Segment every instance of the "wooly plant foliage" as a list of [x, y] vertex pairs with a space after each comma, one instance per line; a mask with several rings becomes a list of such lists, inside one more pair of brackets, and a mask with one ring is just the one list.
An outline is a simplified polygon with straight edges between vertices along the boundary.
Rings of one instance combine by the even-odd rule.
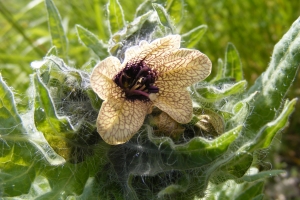
[[[289, 117], [294, 109], [296, 99], [290, 100], [284, 98], [296, 75], [300, 59], [300, 18], [296, 21], [275, 47], [268, 68], [257, 80], [254, 85], [247, 88], [247, 83], [244, 79], [239, 55], [233, 44], [228, 44], [224, 59], [219, 59], [216, 75], [193, 85], [188, 88], [193, 104], [193, 118], [188, 124], [181, 124], [172, 119], [162, 110], [155, 108], [146, 117], [142, 126], [127, 143], [116, 145], [109, 145], [98, 134], [96, 126], [97, 116], [103, 102], [92, 89], [90, 85], [90, 76], [95, 65], [109, 56], [114, 56], [123, 61], [125, 52], [130, 46], [138, 45], [141, 40], [151, 41], [170, 35], [179, 34], [180, 30], [175, 26], [162, 5], [147, 1], [138, 7], [135, 19], [131, 22], [125, 22], [122, 7], [117, 0], [110, 0], [107, 8], [108, 18], [107, 25], [111, 34], [109, 41], [101, 41], [92, 33], [80, 25], [76, 26], [78, 37], [82, 44], [94, 51], [94, 56], [87, 58], [89, 64], [76, 69], [68, 65], [68, 41], [62, 27], [60, 16], [52, 0], [45, 0], [53, 46], [42, 61], [31, 62], [35, 72], [31, 75], [31, 86], [28, 90], [31, 105], [26, 112], [19, 114], [11, 88], [0, 77], [0, 137], [0, 196], [4, 198], [14, 197], [20, 199], [188, 199], [200, 198], [213, 199], [263, 199], [264, 179], [280, 174], [281, 170], [260, 171], [260, 157], [269, 146], [277, 133], [287, 126]], [[181, 34], [181, 47], [192, 48], [199, 42], [207, 27], [203, 24], [186, 33]], [[181, 3], [174, 3], [167, 9], [182, 9]]]

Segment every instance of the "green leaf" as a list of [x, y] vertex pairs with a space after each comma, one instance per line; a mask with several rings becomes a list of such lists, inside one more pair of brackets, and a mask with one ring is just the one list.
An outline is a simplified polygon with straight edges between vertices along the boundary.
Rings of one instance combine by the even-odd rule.
[[[144, 129], [140, 136], [135, 136], [127, 144], [112, 147], [108, 155], [111, 165], [108, 169], [115, 169], [109, 174], [115, 174], [116, 178], [126, 181], [126, 184], [121, 184], [125, 194], [131, 197], [137, 196], [141, 199], [154, 195], [152, 190], [148, 189], [154, 187], [160, 190], [167, 189], [159, 194], [172, 192], [174, 188], [181, 188], [184, 190], [178, 199], [190, 192], [187, 188], [192, 189], [194, 194], [204, 192], [206, 184], [197, 184], [207, 181], [213, 171], [204, 171], [204, 169], [210, 169], [210, 166], [226, 152], [233, 141], [239, 136], [242, 125], [223, 134], [215, 139], [210, 141], [199, 137], [195, 137], [186, 143], [180, 144], [176, 144], [168, 137], [154, 137], [151, 132], [148, 132], [151, 142], [145, 137], [144, 132], [148, 129]], [[169, 187], [168, 181], [159, 185], [154, 184], [158, 181], [168, 180], [168, 177], [171, 177], [178, 172], [180, 176], [176, 178], [178, 186]], [[195, 169], [202, 169], [200, 172]], [[131, 162], [127, 162], [129, 158]], [[142, 187], [142, 190], [137, 189]]]
[[82, 43], [89, 48], [97, 55], [98, 55], [101, 60], [102, 60], [108, 56], [107, 47], [107, 45], [103, 44], [104, 43], [100, 40], [92, 33], [86, 29], [79, 25], [76, 25], [77, 34], [80, 41]]
[[58, 51], [58, 55], [64, 59], [65, 60], [67, 60], [68, 56], [68, 41], [62, 25], [62, 21], [59, 13], [57, 9], [52, 0], [45, 0], [45, 2], [48, 14], [48, 21], [49, 29], [51, 34], [52, 40], [52, 46], [56, 46], [56, 47]]
[[153, 8], [151, 0], [147, 0], [143, 1], [141, 4], [140, 3], [136, 9], [135, 15], [134, 18], [136, 18], [148, 12], [150, 12], [148, 11], [153, 9]]
[[252, 182], [260, 180], [266, 180], [264, 179], [272, 177], [277, 176], [280, 174], [285, 173], [285, 171], [283, 170], [267, 170], [269, 171], [264, 171], [253, 174], [248, 175], [244, 175], [244, 176], [236, 180], [238, 182], [244, 182], [244, 181], [248, 182]]
[[[65, 118], [57, 116], [51, 97], [48, 90], [44, 84], [35, 73], [33, 78], [35, 97], [34, 110], [28, 112], [22, 117], [22, 121], [16, 109], [12, 93], [0, 77], [0, 107], [6, 108], [15, 119], [14, 124], [10, 124], [14, 128], [8, 132], [0, 132], [0, 169], [0, 185], [1, 197], [12, 197], [20, 199], [54, 199], [77, 198], [83, 194], [91, 194], [98, 195], [94, 190], [94, 185], [89, 180], [90, 177], [95, 177], [98, 172], [102, 170], [103, 166], [107, 161], [105, 157], [108, 145], [98, 140], [97, 137], [93, 137], [91, 143], [88, 136], [94, 131], [94, 127], [86, 123], [77, 130], [78, 137], [68, 138], [68, 133], [72, 133], [71, 127]], [[57, 154], [53, 151], [51, 147], [62, 148], [57, 151], [65, 153], [71, 152], [72, 156], [77, 155], [85, 158], [74, 164], [57, 159]], [[50, 147], [40, 133], [35, 128], [33, 121], [33, 116], [35, 119], [35, 123], [40, 131], [42, 131], [52, 146]], [[63, 145], [67, 140], [71, 145]], [[12, 120], [5, 116], [5, 120]], [[68, 147], [72, 147], [71, 151]], [[84, 148], [91, 150], [85, 150]]]
[[11, 91], [2, 78], [1, 73], [0, 75], [0, 132], [2, 136], [7, 135], [21, 134], [22, 133], [26, 131], [22, 125], [22, 122], [20, 117], [17, 111], [16, 105], [12, 91]]
[[49, 92], [44, 84], [37, 75], [34, 75], [33, 78], [35, 90], [35, 99], [34, 108], [35, 106], [34, 115], [34, 120], [36, 128], [44, 134], [44, 136], [50, 145], [59, 155], [68, 160], [70, 158], [71, 152], [70, 140], [74, 137], [74, 130], [69, 121], [67, 117], [58, 117], [54, 106], [53, 101], [49, 93]]
[[35, 177], [34, 171], [31, 165], [34, 165], [30, 161], [32, 157], [28, 151], [32, 149], [30, 145], [26, 142], [29, 138], [24, 127], [23, 127], [21, 118], [16, 108], [14, 97], [12, 92], [6, 84], [2, 78], [0, 73], [0, 150], [0, 189], [2, 197], [9, 196], [15, 196], [23, 193], [28, 191], [30, 187], [31, 183], [31, 179]]
[[1, 110], [0, 118], [1, 122], [5, 123], [9, 126], [8, 128], [1, 124], [0, 139], [0, 149], [1, 147], [0, 156], [0, 189], [2, 197], [14, 197], [20, 195], [24, 198], [23, 194], [29, 194], [29, 199], [31, 199], [31, 194], [36, 198], [37, 193], [31, 193], [40, 186], [40, 182], [36, 182], [36, 186], [34, 181], [39, 172], [43, 170], [46, 164], [50, 164], [57, 165], [62, 163], [61, 159], [57, 158], [56, 154], [52, 151], [50, 146], [46, 143], [43, 137], [35, 128], [33, 121], [33, 115], [32, 111], [29, 111], [20, 117], [16, 109], [14, 98], [12, 92], [5, 84], [0, 76], [0, 94]]
[[46, 193], [52, 190], [51, 189], [51, 188], [48, 181], [45, 177], [41, 176], [38, 176], [34, 179], [30, 180], [31, 184], [31, 187], [28, 193], [20, 196], [19, 199], [37, 199]]
[[91, 73], [93, 69], [99, 61], [99, 59], [96, 59], [92, 58], [88, 60], [85, 64], [86, 65], [81, 66], [81, 67], [80, 69], [85, 72], [90, 73]]
[[[186, 167], [195, 165], [196, 166], [201, 166], [209, 163], [213, 160], [217, 158], [226, 151], [229, 146], [238, 136], [243, 126], [239, 126], [231, 130], [230, 130], [211, 141], [205, 139], [201, 137], [196, 137], [192, 139], [187, 143], [183, 145], [174, 145], [173, 141], [168, 137], [154, 138], [150, 139], [162, 148], [163, 147], [174, 150], [174, 155], [181, 157], [190, 157], [185, 163], [177, 163]], [[176, 158], [177, 160], [181, 160], [180, 158]], [[193, 163], [189, 163], [190, 160]], [[171, 160], [171, 156], [169, 159]]]
[[[48, 179], [50, 186], [53, 189], [40, 197], [40, 199], [64, 199], [70, 195], [74, 195], [74, 193], [78, 195], [80, 195], [83, 191], [85, 184], [89, 177], [89, 171], [87, 167], [90, 166], [92, 170], [93, 169], [90, 164], [92, 163], [81, 163], [77, 164], [77, 167], [69, 163], [68, 163], [63, 166], [58, 166], [54, 168], [49, 166], [44, 170], [44, 174], [43, 175]], [[76, 172], [76, 174], [73, 173]], [[57, 175], [60, 174], [60, 176]]]
[[58, 51], [56, 47], [57, 46], [52, 46], [48, 51], [46, 55], [46, 57], [51, 56], [52, 55], [57, 56], [58, 52], [56, 51]]
[[230, 42], [227, 46], [225, 56], [225, 68], [223, 77], [230, 77], [235, 79], [235, 81], [239, 81], [243, 80], [243, 74], [241, 61], [237, 50], [233, 44], [231, 43]]
[[140, 30], [143, 25], [149, 18], [153, 13], [153, 11], [149, 11], [143, 15], [136, 18], [130, 23], [125, 26], [123, 30], [116, 33], [112, 36], [111, 43], [114, 43], [110, 46], [109, 47], [109, 52], [113, 55], [115, 55], [117, 51], [122, 45], [122, 41], [129, 37], [134, 33], [139, 30]]
[[[242, 100], [234, 104], [231, 111], [233, 115], [226, 123], [226, 129], [230, 129], [239, 125], [244, 125], [247, 119], [247, 118], [251, 112], [250, 106], [249, 105], [254, 101], [257, 94], [258, 93], [254, 93], [254, 94], [249, 95], [249, 97]], [[227, 104], [231, 104], [229, 101]]]
[[286, 127], [288, 123], [288, 120], [293, 111], [294, 111], [296, 102], [297, 102], [297, 99], [294, 99], [290, 101], [287, 100], [282, 111], [278, 117], [275, 120], [268, 123], [260, 129], [260, 130], [256, 136], [251, 143], [248, 151], [259, 149], [268, 148], [276, 134], [277, 133]]
[[167, 35], [173, 34], [170, 28], [164, 26], [159, 22], [155, 22], [159, 24], [156, 24], [154, 29], [152, 33], [151, 34], [151, 38], [154, 39], [165, 37]]
[[166, 3], [166, 10], [170, 15], [171, 16], [174, 23], [179, 24], [184, 21], [183, 18], [184, 20], [185, 11], [184, 6], [185, 2], [182, 0], [167, 0]]
[[12, 154], [13, 162], [2, 163], [0, 164], [1, 168], [0, 177], [1, 184], [0, 182], [1, 196], [4, 197], [11, 197], [23, 194], [28, 192], [31, 186], [31, 181], [34, 179], [35, 175], [35, 167], [34, 169], [35, 162], [34, 162], [30, 165], [26, 165], [19, 163], [16, 162], [16, 159], [18, 159], [18, 157], [22, 157], [22, 159], [28, 159], [28, 161], [32, 161], [32, 157], [28, 157], [28, 153], [21, 153], [20, 151], [21, 147], [19, 145], [23, 145], [23, 152], [25, 148], [26, 150], [27, 151], [34, 152], [32, 148], [29, 147], [23, 143], [18, 145], [18, 151], [14, 151], [14, 148], [12, 148]]
[[250, 168], [253, 161], [253, 157], [250, 153], [244, 152], [239, 152], [234, 155], [232, 159], [220, 168], [216, 174], [211, 181], [212, 181], [216, 184], [219, 184], [223, 182], [229, 180], [227, 179], [232, 179], [241, 178], [248, 170]]
[[244, 189], [243, 191], [239, 196], [234, 199], [239, 200], [251, 199], [255, 198], [259, 195], [261, 195], [264, 187], [264, 181], [260, 181], [255, 184], [249, 187]]
[[120, 30], [124, 27], [126, 23], [125, 22], [124, 15], [122, 7], [119, 2], [118, 0], [109, 0], [109, 2], [107, 6], [108, 17], [110, 28], [111, 34], [113, 34]]
[[209, 102], [214, 102], [223, 99], [228, 96], [240, 93], [244, 91], [246, 87], [247, 83], [246, 81], [239, 81], [238, 83], [232, 84], [228, 84], [226, 85], [224, 84], [223, 88], [219, 89], [219, 88], [215, 86], [209, 85], [205, 87], [199, 87], [195, 86], [195, 91], [197, 92], [197, 96], [204, 101]]
[[182, 34], [182, 45], [187, 48], [193, 48], [198, 44], [202, 37], [205, 33], [207, 29], [207, 26], [205, 25], [201, 25], [184, 34]]
[[18, 112], [17, 112], [13, 94], [0, 76], [0, 124], [0, 139], [0, 149], [1, 147], [0, 156], [0, 185], [1, 197], [11, 197], [28, 193], [28, 192], [32, 186], [32, 180], [34, 180], [37, 173], [36, 169], [41, 169], [41, 166], [44, 166], [45, 161], [51, 161], [54, 163], [58, 164], [57, 160], [39, 133], [35, 129], [34, 125], [32, 123], [32, 114], [30, 110], [27, 114], [23, 114], [22, 119]]
[[243, 199], [250, 199], [254, 199], [258, 198], [263, 195], [262, 193], [263, 185], [264, 187], [264, 183], [263, 181], [259, 181], [251, 183], [237, 183], [231, 180], [230, 180], [220, 184], [210, 184], [208, 188], [209, 193], [206, 193], [205, 198], [205, 199], [210, 200], [222, 200]]
[[[41, 131], [49, 144], [57, 153], [68, 161], [76, 163], [86, 159], [86, 157], [93, 153], [93, 147], [100, 139], [100, 135], [96, 132], [95, 123], [99, 109], [96, 109], [102, 104], [100, 100], [94, 96], [88, 85], [89, 76], [85, 72], [77, 70], [68, 66], [60, 59], [54, 56], [45, 58], [46, 64], [33, 77], [35, 91], [35, 110], [34, 108], [35, 125], [39, 131]], [[90, 98], [95, 98], [91, 102]], [[97, 108], [93, 108], [93, 106], [98, 106]], [[57, 110], [60, 112], [58, 116]]]
[[252, 198], [252, 200], [263, 200], [264, 198], [264, 194], [260, 194]]
[[216, 84], [217, 84], [216, 82], [222, 79], [223, 75], [224, 65], [223, 61], [220, 57], [218, 60], [217, 73], [214, 78], [209, 82]]
[[173, 34], [175, 32], [174, 28], [168, 14], [167, 13], [167, 12], [164, 7], [159, 4], [153, 3], [152, 5], [156, 12], [159, 18], [161, 24], [166, 27], [170, 28]]
[[98, 97], [98, 96], [93, 90], [89, 89], [88, 91], [87, 89], [87, 94], [90, 100], [92, 105], [95, 110], [100, 110], [103, 100]]
[[260, 93], [259, 94], [256, 100], [253, 104], [253, 113], [259, 113], [260, 120], [257, 120], [257, 115], [251, 115], [247, 121], [249, 132], [253, 132], [258, 131], [258, 129], [275, 118], [275, 116], [279, 114], [282, 101], [293, 82], [296, 76], [299, 67], [300, 59], [300, 18], [298, 18], [293, 24], [286, 34], [283, 37], [275, 46], [273, 52], [270, 64], [266, 71], [258, 78], [253, 86], [247, 92], [246, 96], [256, 91]]

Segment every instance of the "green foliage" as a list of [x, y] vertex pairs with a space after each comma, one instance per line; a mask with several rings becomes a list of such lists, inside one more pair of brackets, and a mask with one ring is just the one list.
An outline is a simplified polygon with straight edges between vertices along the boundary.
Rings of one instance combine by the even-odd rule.
[[225, 68], [223, 77], [229, 77], [234, 78], [235, 81], [239, 81], [243, 79], [243, 75], [241, 62], [237, 51], [233, 44], [229, 43], [227, 46], [225, 58], [225, 64], [224, 68]]
[[[89, 177], [94, 177], [103, 164], [105, 157], [99, 157], [100, 154], [105, 155], [107, 145], [102, 142], [98, 143], [97, 137], [89, 138], [90, 135], [86, 135], [90, 127], [83, 123], [83, 128], [78, 128], [76, 134], [72, 134], [72, 127], [66, 118], [58, 118], [50, 96], [48, 90], [35, 74], [33, 80], [36, 95], [34, 105], [35, 109], [20, 117], [16, 109], [12, 93], [1, 78], [1, 101], [2, 102], [1, 122], [7, 126], [1, 125], [1, 171], [0, 175], [1, 183], [1, 197], [11, 197], [18, 196], [23, 199], [54, 199], [70, 197], [76, 194], [81, 196], [84, 188], [89, 191], [92, 186]], [[97, 147], [92, 145], [97, 141]], [[40, 134], [43, 133], [44, 137]], [[33, 118], [35, 119], [33, 124]]]
[[68, 41], [62, 25], [62, 21], [59, 13], [52, 0], [45, 0], [46, 7], [48, 12], [48, 18], [49, 30], [51, 34], [52, 40], [52, 46], [56, 46], [58, 53], [59, 56], [65, 59], [67, 59], [68, 51]]
[[212, 102], [217, 101], [215, 100], [220, 100], [231, 95], [239, 93], [244, 90], [247, 84], [248, 83], [244, 80], [237, 83], [230, 85], [226, 86], [223, 88], [219, 89], [219, 84], [217, 85], [212, 85], [207, 87], [201, 88], [201, 87], [196, 89], [197, 93], [199, 94], [199, 98], [203, 98], [203, 101]]
[[174, 27], [171, 25], [171, 21], [168, 14], [167, 13], [167, 12], [162, 5], [154, 3], [152, 5], [155, 10], [156, 11], [159, 18], [159, 20], [161, 24], [162, 25], [172, 30], [173, 33], [175, 31], [171, 29]]
[[110, 0], [107, 6], [108, 18], [109, 18], [108, 20], [110, 27], [110, 32], [113, 33], [114, 33], [120, 30], [125, 26], [125, 22], [123, 10], [118, 0]]
[[[134, 19], [126, 22], [127, 13], [133, 17], [134, 12], [123, 12], [122, 1], [110, 0], [106, 6], [107, 20], [99, 7], [101, 1], [95, 1], [93, 6], [83, 1], [77, 4], [71, 4], [79, 17], [92, 17], [82, 11], [80, 6], [93, 10], [92, 25], [82, 24], [72, 27], [73, 35], [64, 30], [63, 23], [58, 10], [52, 0], [45, 0], [52, 46], [41, 61], [35, 61], [31, 64], [33, 71], [28, 92], [29, 104], [26, 109], [18, 107], [12, 90], [0, 75], [0, 194], [2, 198], [39, 199], [191, 199], [197, 198], [216, 199], [263, 199], [264, 179], [284, 172], [279, 170], [267, 171], [258, 171], [260, 159], [258, 155], [261, 150], [269, 147], [277, 133], [287, 126], [289, 117], [294, 110], [296, 99], [283, 101], [297, 73], [299, 60], [300, 24], [298, 19], [275, 47], [269, 67], [248, 90], [243, 75], [241, 60], [237, 50], [230, 42], [226, 48], [224, 61], [219, 58], [217, 74], [206, 82], [198, 83], [189, 89], [192, 95], [194, 110], [194, 119], [188, 124], [182, 126], [184, 130], [176, 141], [166, 136], [157, 136], [153, 130], [160, 131], [150, 120], [156, 113], [149, 115], [140, 131], [127, 143], [116, 146], [110, 146], [103, 141], [98, 134], [95, 125], [96, 118], [102, 102], [91, 89], [89, 83], [89, 73], [96, 62], [112, 54], [122, 59], [125, 49], [144, 39], [151, 40], [172, 33], [186, 32], [182, 36], [184, 47], [192, 48], [200, 45], [200, 40], [207, 29], [206, 25], [193, 24], [193, 29], [189, 32], [190, 23], [184, 24], [184, 1], [167, 0], [165, 6], [159, 2], [146, 1], [138, 7]], [[203, 113], [209, 116], [217, 116], [225, 123], [217, 125], [225, 132], [206, 136], [200, 125]], [[80, 64], [76, 70], [73, 66], [72, 54]], [[78, 51], [68, 50], [69, 40], [75, 47]], [[187, 0], [187, 7], [197, 2]], [[91, 26], [96, 26], [97, 31], [93, 32]], [[207, 121], [214, 126], [215, 121]], [[74, 38], [79, 39], [77, 43], [73, 42]], [[2, 7], [1, 13], [6, 13]], [[14, 20], [13, 26], [18, 26]]]
[[107, 57], [108, 55], [106, 46], [108, 45], [103, 44], [103, 42], [97, 39], [97, 38], [94, 34], [90, 32], [86, 29], [79, 25], [76, 25], [77, 34], [79, 38], [79, 39], [82, 43], [93, 51], [101, 60]]
[[206, 31], [207, 30], [207, 26], [205, 25], [201, 25], [193, 29], [187, 33], [186, 33], [182, 35], [183, 45], [184, 46], [187, 48], [192, 48], [196, 46]]

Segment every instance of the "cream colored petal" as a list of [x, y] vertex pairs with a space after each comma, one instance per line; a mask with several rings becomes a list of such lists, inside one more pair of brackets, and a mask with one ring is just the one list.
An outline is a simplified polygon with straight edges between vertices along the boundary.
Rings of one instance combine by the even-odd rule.
[[102, 61], [94, 68], [92, 73], [91, 76], [90, 81], [92, 89], [96, 92], [101, 99], [106, 100], [108, 96], [112, 95], [111, 94], [119, 95], [123, 94], [121, 90], [112, 80], [117, 73], [121, 70], [121, 64], [118, 58], [112, 56], [107, 58]]
[[139, 130], [143, 123], [149, 107], [151, 103], [147, 103], [139, 101], [126, 101], [123, 99], [118, 99], [110, 98], [102, 104], [97, 120], [97, 130], [105, 142], [109, 144], [114, 145], [121, 144], [126, 142]]
[[170, 35], [163, 38], [157, 39], [153, 41], [149, 44], [149, 43], [145, 41], [141, 41], [139, 45], [138, 46], [134, 46], [126, 50], [125, 55], [124, 63], [125, 65], [128, 61], [133, 62], [138, 62], [142, 60], [143, 60], [148, 64], [149, 61], [150, 65], [153, 61], [153, 60], [163, 56], [164, 55], [169, 51], [177, 49], [180, 47], [180, 42], [181, 38], [180, 35]]
[[192, 109], [193, 111], [192, 105], [192, 101], [189, 92], [185, 89], [181, 90], [167, 92], [169, 91], [160, 91], [158, 98], [154, 101], [154, 105], [165, 112], [171, 117], [178, 122], [184, 124], [189, 122], [192, 118]]
[[211, 73], [211, 69], [212, 65], [208, 57], [197, 50], [181, 49], [173, 52], [167, 56], [162, 61], [156, 63], [155, 69], [159, 68], [160, 71], [159, 76], [155, 84], [162, 90], [166, 89], [170, 90], [182, 88], [185, 88], [191, 85], [204, 79]]

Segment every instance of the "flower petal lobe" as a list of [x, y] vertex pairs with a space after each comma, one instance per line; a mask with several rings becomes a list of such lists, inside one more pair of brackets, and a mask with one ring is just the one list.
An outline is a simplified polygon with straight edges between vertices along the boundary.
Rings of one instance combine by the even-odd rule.
[[163, 91], [160, 93], [158, 98], [154, 101], [154, 105], [165, 112], [171, 117], [178, 122], [184, 124], [189, 122], [192, 118], [192, 109], [193, 111], [191, 98], [189, 93], [185, 88], [184, 90], [171, 91], [171, 92], [167, 91]]
[[139, 101], [125, 101], [122, 99], [109, 98], [109, 100], [104, 102], [101, 107], [97, 120], [97, 130], [105, 142], [109, 144], [114, 145], [121, 144], [126, 142], [139, 130], [143, 123], [148, 110], [149, 104]]
[[117, 94], [121, 95], [122, 92], [113, 81], [114, 76], [119, 72], [121, 63], [120, 62], [118, 58], [114, 57], [109, 57], [99, 63], [94, 69], [92, 73], [90, 81], [92, 89], [96, 92], [101, 99], [106, 100], [109, 95], [113, 94]]
[[170, 90], [176, 89], [185, 88], [191, 85], [204, 79], [211, 73], [211, 69], [212, 65], [208, 57], [197, 50], [181, 49], [171, 52], [170, 54], [164, 57], [164, 59], [158, 60], [152, 68], [159, 69], [160, 73], [159, 77], [156, 83], [159, 88], [164, 88]]
[[144, 60], [147, 64], [153, 62], [153, 59], [158, 59], [163, 56], [169, 51], [177, 49], [180, 47], [180, 39], [181, 39], [180, 35], [170, 35], [163, 38], [157, 39], [152, 42], [149, 45], [149, 43], [145, 41], [141, 41], [139, 45], [128, 48], [125, 53], [125, 58], [124, 63], [127, 63], [128, 61], [133, 62], [138, 62], [142, 60]]

